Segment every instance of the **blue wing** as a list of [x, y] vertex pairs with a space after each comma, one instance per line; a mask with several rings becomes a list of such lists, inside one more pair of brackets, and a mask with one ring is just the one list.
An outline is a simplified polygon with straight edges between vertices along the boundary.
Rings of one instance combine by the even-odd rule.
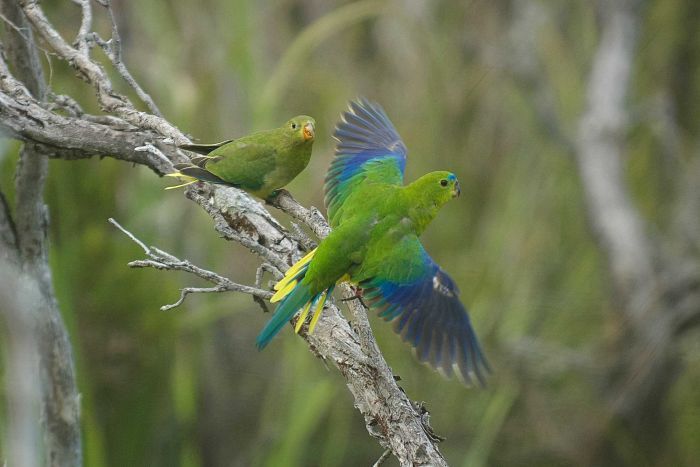
[[[459, 291], [453, 280], [430, 258], [417, 237], [409, 237], [401, 248], [396, 248], [395, 258], [388, 256], [375, 270], [372, 277], [358, 283], [363, 289], [363, 296], [371, 307], [385, 320], [394, 322], [394, 330], [415, 349], [418, 358], [444, 373], [448, 378], [454, 372], [467, 384], [472, 384], [475, 380], [484, 386], [486, 377], [490, 370], [488, 363], [482, 351], [466, 310], [459, 298]], [[406, 252], [412, 252], [407, 259]]]
[[406, 158], [406, 147], [383, 109], [379, 104], [361, 98], [357, 101], [351, 102], [347, 111], [343, 113], [334, 133], [337, 143], [335, 155], [325, 178], [325, 202], [331, 227], [337, 225], [339, 209], [352, 192], [366, 180], [384, 183], [402, 185]]

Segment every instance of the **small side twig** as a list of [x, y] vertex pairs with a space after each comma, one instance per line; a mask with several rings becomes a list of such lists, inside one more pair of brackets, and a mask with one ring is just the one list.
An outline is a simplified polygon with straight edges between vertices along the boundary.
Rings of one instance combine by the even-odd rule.
[[390, 449], [386, 449], [378, 459], [373, 465], [372, 467], [378, 467], [382, 465], [389, 457], [391, 455], [391, 451]]
[[179, 299], [174, 303], [161, 306], [160, 309], [162, 311], [167, 311], [171, 309], [175, 308], [181, 305], [184, 301], [186, 296], [191, 293], [217, 293], [226, 291], [228, 290], [219, 286], [214, 287], [200, 288], [192, 287], [188, 287], [181, 289], [181, 294]]
[[304, 231], [299, 224], [292, 222], [290, 224], [291, 226], [290, 233], [296, 241], [302, 245], [307, 251], [310, 251], [318, 246], [316, 242], [309, 237]]
[[268, 263], [263, 262], [258, 268], [256, 272], [256, 280], [255, 285], [260, 288], [262, 287], [262, 278], [265, 271], [271, 273], [274, 277], [276, 281], [281, 280], [285, 275], [278, 269], [272, 265]]
[[138, 147], [134, 148], [134, 151], [139, 152], [144, 152], [149, 153], [154, 155], [158, 158], [162, 160], [171, 165], [173, 171], [175, 171], [174, 167], [172, 167], [172, 161], [165, 156], [162, 151], [160, 151], [157, 147], [150, 143], [146, 143], [145, 145]]
[[104, 51], [112, 63], [119, 74], [136, 93], [139, 98], [144, 102], [152, 114], [162, 118], [161, 112], [149, 94], [144, 91], [143, 89], [133, 77], [123, 61], [122, 54], [121, 39], [118, 30], [116, 19], [111, 4], [111, 0], [103, 0], [98, 2], [107, 9], [111, 24], [111, 37], [108, 41], [104, 41], [95, 33], [93, 37], [95, 41]]
[[194, 293], [217, 293], [235, 291], [252, 295], [257, 302], [270, 299], [273, 293], [259, 288], [236, 283], [227, 278], [216, 273], [199, 267], [186, 260], [182, 260], [166, 252], [155, 247], [149, 247], [134, 235], [123, 227], [112, 217], [107, 220], [141, 248], [149, 259], [131, 261], [128, 265], [133, 268], [153, 268], [161, 270], [178, 270], [191, 273], [213, 284], [215, 287], [186, 287], [181, 290], [180, 298], [174, 303], [162, 306], [160, 310], [165, 311], [181, 306], [187, 295]]
[[90, 44], [88, 36], [92, 26], [92, 10], [90, 0], [72, 0], [81, 7], [82, 15], [81, 25], [74, 43], [82, 55], [89, 56]]

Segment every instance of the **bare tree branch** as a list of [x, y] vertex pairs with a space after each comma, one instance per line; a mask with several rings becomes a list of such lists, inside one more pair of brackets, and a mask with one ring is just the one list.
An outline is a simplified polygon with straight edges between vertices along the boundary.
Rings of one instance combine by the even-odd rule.
[[82, 15], [81, 25], [77, 36], [74, 42], [77, 47], [79, 52], [88, 57], [90, 49], [89, 36], [92, 26], [92, 10], [90, 0], [72, 0], [81, 7]]
[[215, 287], [201, 288], [189, 287], [182, 289], [180, 299], [173, 304], [161, 306], [161, 310], [166, 311], [181, 305], [188, 294], [193, 293], [215, 293], [233, 291], [249, 294], [255, 297], [269, 300], [272, 296], [272, 292], [236, 283], [227, 278], [208, 270], [199, 267], [186, 260], [182, 260], [169, 253], [152, 246], [148, 247], [141, 241], [112, 218], [107, 220], [120, 230], [143, 249], [149, 259], [133, 261], [127, 265], [134, 268], [153, 268], [161, 270], [177, 270], [191, 273], [215, 285]]
[[186, 196], [199, 204], [214, 219], [216, 231], [226, 239], [236, 241], [261, 257], [281, 271], [285, 271], [289, 266], [290, 259], [297, 259], [301, 251], [298, 245], [290, 237], [284, 228], [257, 202], [241, 190], [200, 184], [199, 186], [187, 187]]
[[115, 92], [105, 70], [87, 55], [70, 46], [49, 22], [36, 0], [18, 0], [33, 27], [50, 46], [54, 49], [56, 53], [78, 71], [80, 76], [96, 89], [99, 101], [104, 110], [109, 113], [114, 113], [130, 123], [140, 128], [156, 131], [162, 135], [171, 138], [177, 144], [182, 144], [190, 142], [180, 131], [171, 124], [160, 117], [136, 110], [126, 97]]
[[96, 156], [113, 158], [145, 165], [160, 174], [172, 172], [172, 163], [167, 162], [147, 151], [139, 152], [134, 149], [149, 144], [161, 144], [171, 160], [182, 161], [187, 160], [172, 147], [161, 143], [164, 139], [161, 135], [147, 130], [134, 131], [103, 123], [96, 123], [86, 119], [62, 116], [46, 109], [31, 97], [25, 87], [10, 74], [4, 63], [0, 58], [0, 118], [0, 127], [6, 135], [31, 143], [38, 152], [53, 157], [69, 160], [88, 158]]
[[387, 449], [382, 454], [375, 463], [374, 463], [372, 467], [380, 467], [391, 455], [391, 451]]
[[136, 93], [139, 98], [146, 104], [151, 113], [159, 117], [163, 117], [157, 106], [149, 94], [144, 91], [143, 89], [133, 77], [128, 69], [123, 62], [122, 53], [121, 40], [113, 10], [111, 0], [102, 0], [100, 3], [107, 8], [112, 27], [111, 34], [111, 38], [108, 42], [103, 40], [94, 33], [94, 38], [98, 45], [103, 49], [118, 72], [127, 83]]

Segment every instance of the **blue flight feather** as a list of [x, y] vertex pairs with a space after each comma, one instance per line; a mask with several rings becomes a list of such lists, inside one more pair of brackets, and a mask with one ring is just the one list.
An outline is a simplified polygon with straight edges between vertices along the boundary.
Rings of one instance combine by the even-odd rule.
[[406, 161], [406, 148], [397, 131], [380, 105], [362, 98], [355, 102], [351, 102], [350, 107], [343, 115], [335, 130], [334, 136], [337, 140], [336, 155], [326, 175], [324, 188], [329, 220], [332, 226], [337, 226], [336, 215], [345, 200], [359, 183], [372, 175], [381, 176], [384, 183], [403, 184], [403, 177]]
[[421, 246], [420, 254], [422, 258], [417, 269], [411, 271], [411, 280], [394, 280], [379, 273], [374, 277], [360, 283], [364, 291], [363, 296], [372, 307], [377, 309], [379, 316], [388, 321], [394, 321], [394, 330], [416, 350], [418, 358], [441, 370], [449, 377], [455, 369], [468, 385], [475, 381], [483, 385], [490, 368], [482, 351], [466, 310], [459, 299], [459, 292], [455, 283], [430, 257]]

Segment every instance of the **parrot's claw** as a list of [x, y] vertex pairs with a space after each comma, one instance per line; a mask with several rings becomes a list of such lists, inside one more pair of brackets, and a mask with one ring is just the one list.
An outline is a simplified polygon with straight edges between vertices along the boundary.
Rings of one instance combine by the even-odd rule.
[[275, 206], [278, 197], [281, 195], [286, 195], [291, 197], [291, 195], [288, 190], [282, 189], [277, 189], [272, 192], [265, 200], [266, 204]]
[[347, 302], [353, 300], [359, 300], [359, 301], [365, 308], [369, 308], [363, 300], [363, 289], [362, 289], [358, 287], [352, 287], [353, 291], [355, 292], [353, 296], [345, 298], [343, 298], [339, 301], [343, 302]]

